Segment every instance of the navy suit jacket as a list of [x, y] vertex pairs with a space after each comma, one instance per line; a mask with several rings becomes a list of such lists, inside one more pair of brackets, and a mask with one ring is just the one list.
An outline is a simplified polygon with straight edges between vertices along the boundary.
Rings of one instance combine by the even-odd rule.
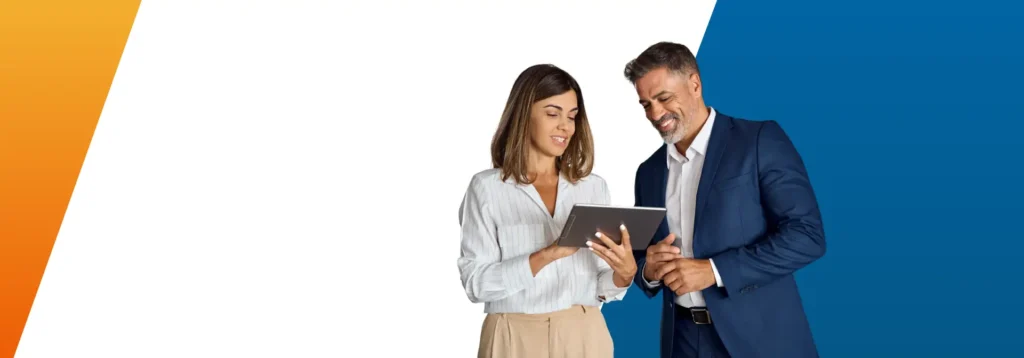
[[[697, 193], [693, 245], [694, 257], [713, 260], [725, 287], [712, 286], [702, 291], [714, 326], [732, 357], [772, 357], [801, 358], [818, 356], [793, 273], [824, 255], [826, 246], [822, 222], [817, 202], [802, 160], [789, 138], [776, 122], [743, 120], [716, 113]], [[666, 164], [667, 147], [664, 145], [637, 169], [635, 183], [635, 206], [665, 207], [668, 170]], [[660, 291], [664, 299], [661, 326], [661, 357], [671, 358], [675, 313], [675, 294], [664, 286], [651, 290], [644, 283], [641, 269], [634, 281], [647, 296], [653, 297]], [[651, 243], [655, 244], [670, 234], [666, 219], [661, 224]], [[639, 267], [643, 267], [646, 248], [635, 248], [634, 254]]]

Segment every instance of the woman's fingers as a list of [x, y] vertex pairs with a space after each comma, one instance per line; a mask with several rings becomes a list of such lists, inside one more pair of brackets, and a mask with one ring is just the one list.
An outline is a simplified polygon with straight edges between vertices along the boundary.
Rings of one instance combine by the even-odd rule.
[[626, 251], [623, 249], [622, 245], [618, 245], [614, 243], [608, 235], [603, 233], [599, 231], [595, 235], [604, 245], [607, 248], [612, 252], [613, 252], [616, 257], [623, 257]]
[[588, 245], [593, 252], [609, 264], [613, 268], [619, 265], [619, 260], [610, 251], [599, 243], [594, 243], [589, 240]]
[[619, 228], [620, 228], [621, 235], [622, 239], [621, 241], [622, 245], [626, 250], [624, 251], [631, 251], [632, 249], [629, 233], [625, 225], [621, 224]]

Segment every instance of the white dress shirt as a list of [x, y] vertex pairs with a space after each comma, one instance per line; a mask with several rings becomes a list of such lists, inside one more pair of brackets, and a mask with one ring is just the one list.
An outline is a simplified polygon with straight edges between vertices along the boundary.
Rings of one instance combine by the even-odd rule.
[[[666, 192], [666, 199], [667, 219], [670, 232], [676, 236], [673, 244], [681, 249], [681, 256], [688, 258], [693, 258], [693, 237], [696, 200], [696, 196], [709, 140], [716, 114], [715, 110], [712, 108], [706, 121], [684, 154], [680, 153], [674, 145], [668, 145], [667, 166], [669, 171]], [[679, 305], [685, 307], [706, 307], [702, 292], [697, 291], [677, 296], [675, 302]], [[722, 283], [719, 274], [712, 260], [712, 265], [717, 285], [722, 288]], [[660, 281], [648, 282], [644, 279], [649, 288], [654, 288], [660, 285]]]
[[529, 255], [550, 245], [557, 239], [574, 204], [581, 203], [610, 205], [610, 195], [605, 179], [593, 174], [573, 184], [563, 177], [559, 176], [554, 217], [551, 216], [534, 186], [517, 184], [512, 178], [502, 182], [500, 169], [489, 169], [474, 175], [460, 207], [461, 243], [461, 255], [458, 262], [462, 282], [468, 298], [475, 303], [484, 302], [486, 313], [548, 313], [569, 308], [575, 304], [601, 307], [602, 302], [622, 300], [629, 286], [618, 288], [613, 281], [613, 272], [606, 262], [586, 248], [582, 248], [572, 255], [549, 263], [533, 276], [529, 261]]

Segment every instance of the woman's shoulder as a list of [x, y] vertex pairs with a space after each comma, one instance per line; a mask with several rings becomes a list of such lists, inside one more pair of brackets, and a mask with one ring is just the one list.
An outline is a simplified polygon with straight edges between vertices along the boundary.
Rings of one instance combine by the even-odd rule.
[[607, 181], [601, 176], [595, 173], [591, 173], [586, 176], [581, 178], [576, 185], [594, 185], [602, 187], [607, 187]]
[[[511, 181], [511, 178], [502, 178], [503, 174], [501, 169], [497, 168], [491, 168], [489, 169], [481, 170], [472, 175], [470, 181], [470, 185], [473, 187], [481, 188], [485, 186], [502, 183], [507, 183]], [[586, 176], [581, 178], [574, 184], [577, 186], [590, 186], [607, 187], [607, 181], [601, 176], [595, 173], [591, 173]]]
[[474, 183], [481, 182], [501, 181], [501, 170], [498, 168], [490, 168], [479, 171], [472, 175], [471, 180]]
[[591, 173], [586, 176], [582, 179], [587, 180], [594, 181], [602, 184], [606, 182], [604, 178], [598, 174], [596, 173]]
[[470, 189], [483, 190], [495, 184], [503, 182], [502, 177], [501, 179], [502, 174], [501, 170], [497, 168], [492, 168], [479, 171], [471, 176], [469, 185]]

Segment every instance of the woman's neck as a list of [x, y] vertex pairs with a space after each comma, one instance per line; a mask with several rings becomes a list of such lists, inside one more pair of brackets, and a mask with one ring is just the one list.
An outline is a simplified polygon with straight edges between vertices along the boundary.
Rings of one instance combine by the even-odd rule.
[[536, 180], [536, 178], [548, 178], [558, 176], [558, 169], [556, 163], [556, 158], [554, 157], [539, 154], [535, 151], [530, 151], [527, 159], [527, 173], [531, 180]]

